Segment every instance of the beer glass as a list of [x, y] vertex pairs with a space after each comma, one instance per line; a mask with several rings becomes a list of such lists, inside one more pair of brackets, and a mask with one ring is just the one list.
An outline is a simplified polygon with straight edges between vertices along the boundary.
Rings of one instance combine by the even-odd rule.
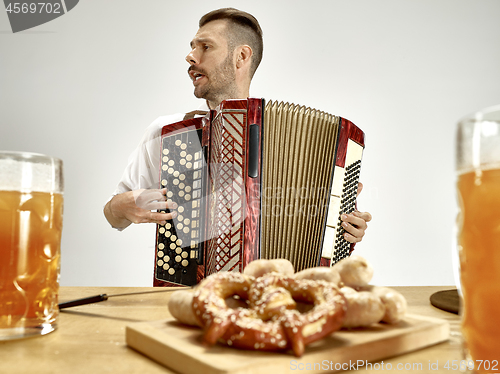
[[500, 166], [500, 106], [496, 106], [484, 110], [462, 119], [458, 125], [456, 148], [457, 194], [460, 211], [458, 218], [458, 245], [462, 298], [462, 330], [464, 343], [465, 363], [469, 370], [477, 373], [500, 372], [500, 347], [498, 343], [500, 336]]
[[47, 334], [57, 328], [60, 257], [60, 244], [62, 227], [63, 201], [63, 173], [61, 160], [41, 154], [0, 151], [0, 341]]

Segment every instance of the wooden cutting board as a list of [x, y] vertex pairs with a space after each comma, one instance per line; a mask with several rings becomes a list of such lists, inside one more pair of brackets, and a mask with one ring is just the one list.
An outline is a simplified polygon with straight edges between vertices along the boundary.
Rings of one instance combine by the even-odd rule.
[[128, 345], [174, 371], [185, 374], [204, 373], [208, 374], [231, 373], [235, 374], [296, 373], [301, 367], [305, 370], [307, 363], [311, 369], [307, 373], [333, 371], [335, 363], [353, 364], [358, 360], [375, 361], [398, 355], [441, 342], [449, 338], [449, 322], [439, 319], [409, 314], [404, 320], [395, 325], [377, 324], [368, 328], [339, 331], [318, 342], [308, 345], [303, 356], [298, 358], [289, 353], [279, 353], [248, 351], [239, 350], [220, 345], [208, 348], [201, 344], [201, 329], [182, 325], [171, 319], [131, 324], [126, 328], [126, 341]]

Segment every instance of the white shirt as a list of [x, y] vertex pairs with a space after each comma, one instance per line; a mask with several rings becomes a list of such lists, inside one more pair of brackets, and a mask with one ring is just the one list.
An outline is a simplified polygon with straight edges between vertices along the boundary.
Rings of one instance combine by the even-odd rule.
[[[135, 151], [129, 156], [128, 163], [124, 171], [121, 179], [113, 196], [125, 192], [141, 189], [155, 189], [159, 188], [159, 173], [161, 145], [161, 130], [166, 125], [181, 121], [185, 118], [185, 113], [177, 113], [177, 114], [158, 117], [155, 121], [148, 126], [142, 139]], [[210, 111], [205, 102], [204, 105], [200, 106], [199, 110]], [[194, 117], [200, 117], [199, 114]]]

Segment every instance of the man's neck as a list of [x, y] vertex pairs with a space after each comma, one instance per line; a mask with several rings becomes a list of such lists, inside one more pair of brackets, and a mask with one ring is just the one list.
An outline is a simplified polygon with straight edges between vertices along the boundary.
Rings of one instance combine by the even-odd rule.
[[249, 96], [249, 92], [244, 93], [246, 94], [234, 95], [229, 96], [221, 99], [213, 100], [206, 100], [208, 107], [212, 110], [216, 108], [222, 101], [231, 99], [235, 99], [246, 100]]
[[212, 101], [206, 100], [206, 101], [208, 108], [212, 110], [216, 108], [218, 104], [216, 104], [216, 103]]

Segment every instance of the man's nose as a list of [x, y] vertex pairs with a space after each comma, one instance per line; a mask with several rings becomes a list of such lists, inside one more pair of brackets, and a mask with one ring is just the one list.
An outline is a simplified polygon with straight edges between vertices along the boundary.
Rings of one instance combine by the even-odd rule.
[[191, 65], [194, 65], [198, 63], [198, 60], [195, 54], [195, 50], [194, 49], [186, 56], [185, 60]]

